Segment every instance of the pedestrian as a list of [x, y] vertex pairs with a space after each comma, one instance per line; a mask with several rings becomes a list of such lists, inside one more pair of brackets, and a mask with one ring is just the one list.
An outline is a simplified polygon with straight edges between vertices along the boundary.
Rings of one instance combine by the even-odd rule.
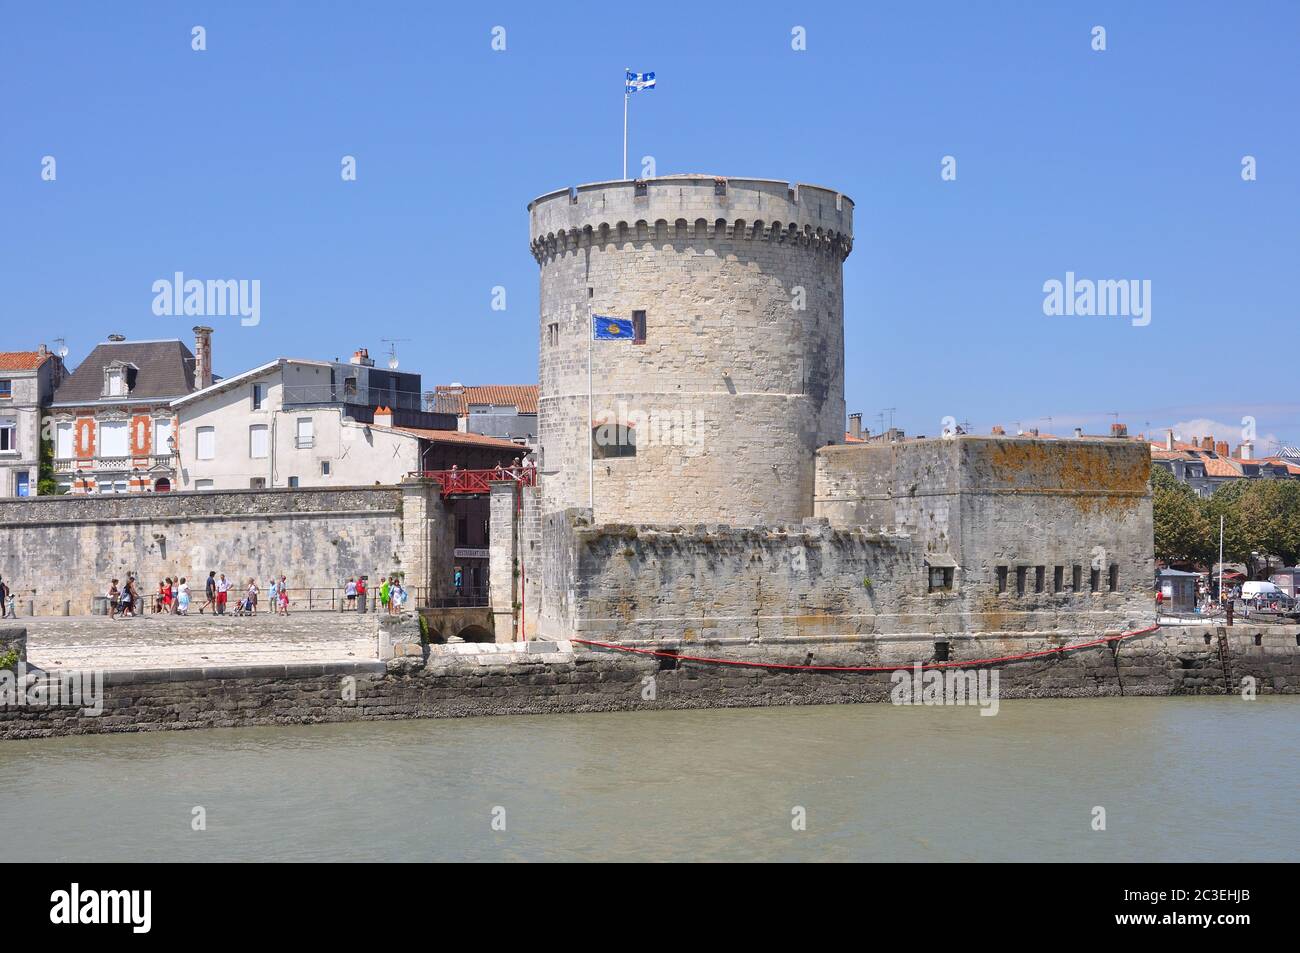
[[461, 566], [456, 566], [454, 570], [454, 587], [456, 595], [458, 599], [463, 595], [463, 574]]
[[14, 592], [10, 590], [4, 604], [4, 609], [3, 618], [16, 619], [16, 600]]
[[[140, 598], [134, 575], [129, 573], [121, 597], [121, 617], [125, 618], [128, 614], [133, 618], [137, 616], [137, 602]], [[138, 607], [143, 610], [143, 604]]]
[[181, 577], [178, 589], [178, 602], [177, 613], [180, 615], [188, 615], [188, 611], [191, 599], [191, 592], [190, 587], [187, 582], [186, 577]]
[[216, 595], [216, 575], [215, 571], [210, 571], [205, 583], [205, 602], [200, 607], [199, 611], [201, 616], [206, 608], [213, 608], [215, 613]]
[[383, 608], [387, 609], [388, 605], [390, 582], [388, 577], [384, 577], [381, 583], [379, 591], [379, 603]]
[[278, 607], [278, 584], [273, 574], [267, 588], [270, 608], [269, 616], [273, 616], [277, 613]]
[[347, 582], [345, 588], [345, 596], [347, 609], [355, 611], [357, 595], [357, 583], [351, 576]]
[[152, 609], [153, 614], [157, 614], [161, 612], [165, 593], [165, 582], [160, 580], [157, 591], [154, 593], [154, 597]]
[[279, 603], [281, 615], [287, 616], [289, 611], [289, 602], [286, 581], [286, 577], [282, 574], [279, 581], [278, 591]]
[[0, 615], [4, 615], [4, 610], [9, 592], [8, 586], [4, 583], [3, 578], [0, 578]]
[[[117, 619], [118, 605], [121, 598], [121, 594], [118, 583], [119, 579], [113, 578], [107, 593], [107, 597], [109, 602], [109, 611], [110, 619]], [[0, 592], [4, 591], [0, 588]]]
[[215, 609], [215, 613], [224, 616], [228, 599], [228, 593], [231, 585], [227, 580], [223, 572], [216, 583], [216, 596], [217, 600]]
[[258, 589], [255, 580], [250, 577], [247, 592], [248, 614], [255, 616], [257, 607]]
[[356, 588], [357, 590], [357, 611], [364, 614], [367, 610], [367, 589], [366, 578], [365, 575], [358, 577]]

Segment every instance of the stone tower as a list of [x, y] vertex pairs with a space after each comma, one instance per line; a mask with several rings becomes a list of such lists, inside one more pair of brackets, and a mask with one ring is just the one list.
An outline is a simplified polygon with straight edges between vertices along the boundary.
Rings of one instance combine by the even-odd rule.
[[[757, 524], [794, 521], [812, 515], [816, 449], [845, 439], [842, 263], [852, 248], [852, 201], [839, 192], [781, 181], [683, 175], [590, 184], [545, 194], [530, 203], [531, 249], [541, 268], [539, 435], [543, 514], [592, 504], [596, 522]], [[591, 314], [633, 320], [637, 340], [591, 341]]]

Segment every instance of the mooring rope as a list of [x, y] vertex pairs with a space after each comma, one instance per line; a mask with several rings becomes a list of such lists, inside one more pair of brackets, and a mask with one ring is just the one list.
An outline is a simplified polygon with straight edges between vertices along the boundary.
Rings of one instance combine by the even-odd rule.
[[[836, 672], [887, 672], [914, 668], [916, 663], [885, 666], [845, 666], [774, 663], [685, 655], [672, 651], [639, 648], [620, 644], [572, 638], [570, 642], [583, 645], [635, 654], [726, 666], [784, 670]], [[1084, 642], [1037, 651], [984, 659], [923, 663], [920, 669], [966, 668], [1019, 661], [1065, 653], [1112, 643], [1151, 633], [1161, 628], [1158, 623], [1145, 628], [1107, 636]]]

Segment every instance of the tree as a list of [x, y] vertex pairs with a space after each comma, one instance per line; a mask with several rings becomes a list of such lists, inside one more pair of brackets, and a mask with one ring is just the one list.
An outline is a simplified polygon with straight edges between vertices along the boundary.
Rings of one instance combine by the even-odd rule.
[[1205, 561], [1211, 550], [1209, 527], [1202, 502], [1189, 486], [1179, 481], [1164, 467], [1153, 465], [1151, 469], [1151, 482], [1153, 489], [1153, 516], [1155, 540], [1155, 556], [1167, 562], [1176, 560]]

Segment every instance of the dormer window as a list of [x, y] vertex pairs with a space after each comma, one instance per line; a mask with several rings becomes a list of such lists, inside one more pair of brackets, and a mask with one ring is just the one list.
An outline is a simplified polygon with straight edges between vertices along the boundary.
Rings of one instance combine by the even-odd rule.
[[136, 368], [131, 364], [120, 361], [114, 361], [104, 367], [104, 383], [102, 397], [127, 397], [131, 389]]

